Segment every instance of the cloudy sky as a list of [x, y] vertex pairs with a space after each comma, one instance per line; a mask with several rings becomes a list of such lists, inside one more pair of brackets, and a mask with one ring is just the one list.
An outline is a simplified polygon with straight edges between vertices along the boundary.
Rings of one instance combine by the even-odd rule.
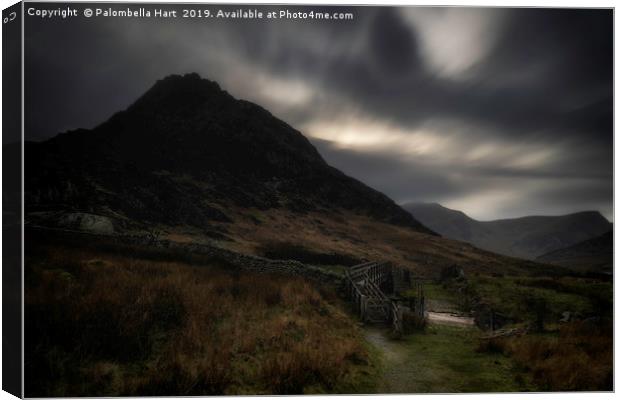
[[[41, 140], [69, 129], [97, 126], [115, 112], [127, 107], [157, 80], [169, 74], [195, 72], [215, 81], [235, 96], [257, 102], [308, 136], [329, 163], [392, 197], [398, 203], [413, 201], [437, 202], [483, 220], [530, 215], [555, 215], [584, 210], [598, 210], [613, 220], [613, 92], [612, 83], [613, 25], [611, 10], [530, 9], [325, 7], [321, 10], [353, 12], [353, 21], [132, 19], [120, 18], [26, 19], [26, 136], [32, 140]], [[286, 6], [271, 6], [262, 11], [303, 8]], [[124, 9], [128, 6], [100, 4], [106, 8]], [[211, 13], [223, 7], [210, 6]]]

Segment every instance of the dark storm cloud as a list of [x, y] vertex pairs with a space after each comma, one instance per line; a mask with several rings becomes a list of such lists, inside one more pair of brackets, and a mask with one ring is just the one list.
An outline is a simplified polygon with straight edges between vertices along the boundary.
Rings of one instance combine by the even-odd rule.
[[400, 159], [389, 153], [373, 152], [372, 153], [338, 148], [334, 143], [319, 139], [311, 139], [312, 142], [329, 163], [350, 176], [363, 176], [365, 182], [380, 191], [390, 194], [395, 201], [402, 203], [415, 199], [422, 201], [433, 201], [463, 194], [469, 191], [465, 183], [451, 178], [449, 171], [427, 168], [424, 164]]
[[[612, 134], [612, 103], [613, 27], [612, 14], [607, 10], [529, 10], [521, 9], [514, 12], [488, 59], [480, 67], [480, 74], [504, 90], [498, 94], [508, 94], [509, 106], [502, 114], [508, 122], [515, 120], [514, 116], [530, 116], [534, 126], [558, 127], [558, 133], [571, 129], [578, 132], [585, 130], [602, 135], [608, 140]], [[525, 72], [531, 74], [528, 82], [501, 83], [503, 77]], [[522, 115], [518, 113], [512, 114], [513, 110], [525, 110]]]
[[[395, 86], [387, 84], [394, 76], [388, 73], [398, 66], [397, 58], [384, 57], [383, 65], [395, 64], [376, 74], [370, 70], [373, 58], [335, 62], [332, 85], [348, 92], [371, 112], [378, 112], [408, 125], [431, 118], [448, 116], [489, 124], [498, 130], [493, 134], [526, 135], [542, 129], [549, 129], [548, 135], [582, 134], [584, 130], [610, 139], [612, 115], [612, 24], [611, 13], [607, 11], [582, 10], [578, 11], [520, 10], [507, 19], [505, 30], [498, 32], [495, 46], [487, 58], [481, 61], [475, 78], [460, 82], [438, 78], [432, 72], [417, 65], [409, 67], [409, 80], [399, 80]], [[387, 49], [392, 46], [389, 35], [377, 30], [373, 23], [370, 35], [381, 39], [370, 41], [372, 47], [378, 42], [384, 42]], [[417, 52], [417, 45], [407, 45], [397, 49], [405, 58]], [[414, 27], [402, 34], [407, 43], [416, 43]], [[394, 19], [399, 19], [397, 11], [390, 11]]]
[[418, 46], [413, 33], [405, 24], [394, 10], [386, 8], [379, 11], [373, 20], [371, 27], [369, 45], [369, 50], [371, 55], [384, 70], [387, 74], [399, 76], [406, 74], [415, 73], [420, 66]]
[[[269, 37], [271, 41], [281, 44], [269, 52], [270, 57], [257, 57], [256, 62], [279, 74], [304, 77], [322, 84], [323, 89], [337, 92], [348, 97], [367, 112], [394, 119], [408, 127], [429, 119], [445, 117], [464, 119], [491, 126], [497, 130], [494, 134], [520, 135], [526, 136], [546, 129], [549, 136], [581, 135], [584, 131], [608, 141], [612, 132], [612, 14], [605, 10], [518, 10], [506, 19], [505, 28], [489, 34], [497, 34], [495, 45], [490, 54], [475, 67], [476, 77], [462, 82], [439, 78], [425, 66], [419, 54], [419, 39], [414, 26], [407, 26], [398, 9], [367, 9], [365, 18], [349, 31], [367, 38], [361, 50], [354, 54], [345, 51], [326, 57], [325, 53], [299, 44], [304, 42], [304, 30], [297, 30], [295, 34], [281, 27]], [[336, 36], [342, 32], [335, 31], [333, 35], [323, 35], [322, 40], [337, 41], [351, 40], [352, 35]], [[297, 60], [294, 64], [285, 60]], [[251, 37], [257, 36], [250, 30]]]
[[[353, 21], [303, 21], [191, 20], [77, 19], [69, 21], [26, 19], [26, 109], [27, 137], [36, 141], [68, 129], [94, 126], [130, 104], [156, 80], [168, 74], [195, 71], [218, 82], [236, 96], [258, 102], [311, 137], [329, 162], [400, 201], [435, 200], [466, 207], [468, 198], [484, 203], [485, 193], [510, 193], [516, 184], [521, 188], [518, 203], [506, 201], [500, 206], [490, 194], [485, 208], [506, 214], [550, 212], [552, 202], [567, 211], [595, 207], [611, 217], [613, 110], [612, 73], [612, 12], [608, 10], [495, 9], [339, 7], [356, 15]], [[304, 10], [335, 11], [333, 7], [308, 7]], [[347, 129], [359, 135], [358, 139], [339, 134]], [[304, 7], [286, 7], [295, 11]]]
[[[392, 196], [394, 200], [401, 204], [413, 201], [422, 202], [440, 202], [454, 207], [459, 204], [469, 209], [472, 216], [482, 219], [493, 219], [517, 217], [527, 215], [557, 215], [587, 210], [600, 210], [607, 215], [611, 212], [609, 200], [613, 197], [613, 187], [609, 183], [612, 178], [611, 171], [602, 170], [598, 173], [591, 173], [573, 167], [575, 160], [569, 160], [548, 170], [533, 170], [526, 172], [511, 168], [466, 166], [446, 164], [430, 168], [423, 162], [397, 158], [389, 152], [362, 152], [339, 148], [337, 144], [325, 140], [313, 139], [313, 143], [329, 163], [351, 176], [363, 176], [365, 181], [373, 187]], [[490, 197], [502, 199], [494, 203], [492, 210], [478, 197], [476, 193], [491, 193]], [[576, 161], [578, 166], [599, 162], [593, 154]], [[480, 204], [468, 204], [468, 197], [473, 197], [471, 202]]]

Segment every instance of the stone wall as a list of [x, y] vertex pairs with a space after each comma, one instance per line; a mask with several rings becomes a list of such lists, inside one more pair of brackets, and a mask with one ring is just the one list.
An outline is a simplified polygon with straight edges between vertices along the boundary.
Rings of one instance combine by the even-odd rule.
[[292, 260], [274, 260], [252, 255], [243, 254], [211, 245], [192, 243], [181, 243], [164, 240], [156, 240], [152, 238], [141, 236], [116, 236], [121, 243], [147, 246], [151, 247], [162, 248], [202, 255], [216, 259], [246, 270], [261, 273], [272, 273], [299, 276], [322, 283], [340, 283], [342, 278], [339, 274], [307, 264]]

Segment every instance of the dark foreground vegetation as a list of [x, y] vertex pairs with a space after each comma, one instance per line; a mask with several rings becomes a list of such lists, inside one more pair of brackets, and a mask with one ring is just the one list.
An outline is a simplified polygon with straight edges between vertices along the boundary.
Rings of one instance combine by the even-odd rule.
[[[439, 280], [426, 285], [429, 300], [454, 304], [463, 314], [472, 309], [477, 325], [486, 331], [479, 343], [478, 353], [499, 354], [512, 358], [523, 375], [528, 377], [536, 391], [613, 391], [613, 283], [609, 275], [581, 273], [567, 270], [564, 274], [542, 269], [529, 275], [517, 275], [499, 274], [491, 275], [473, 274], [468, 277], [461, 271], [447, 270]], [[502, 336], [502, 332], [512, 331], [528, 332], [524, 334]], [[492, 329], [500, 330], [493, 334]]]
[[561, 326], [556, 331], [537, 333], [516, 337], [497, 338], [480, 341], [479, 352], [500, 353], [509, 356], [526, 372], [531, 374], [535, 383], [539, 390], [552, 391], [613, 391], [613, 329], [611, 320], [605, 321], [584, 321], [568, 323]]
[[93, 249], [113, 247], [109, 244], [62, 245], [58, 243], [32, 245], [27, 250], [25, 312], [26, 396], [199, 395], [228, 394], [347, 393], [372, 391], [375, 361], [365, 345], [358, 327], [337, 305], [338, 300], [331, 290], [318, 288], [298, 278], [252, 274], [212, 260], [191, 260], [174, 261], [143, 249], [119, 246], [119, 253]]
[[[119, 238], [27, 231], [25, 318], [26, 396], [200, 395], [229, 394], [479, 392], [613, 390], [612, 282], [609, 277], [533, 270], [529, 273], [493, 274], [469, 273], [450, 267], [435, 280], [424, 283], [428, 306], [475, 317], [477, 327], [429, 325], [405, 318], [408, 334], [394, 341], [365, 328], [363, 333], [336, 295], [335, 287], [316, 285], [295, 277], [251, 273], [217, 260], [177, 250], [130, 246]], [[274, 257], [310, 260], [330, 268], [344, 268], [348, 259], [336, 253], [320, 253], [304, 247], [280, 244], [260, 249]], [[490, 309], [496, 330], [526, 329], [524, 335], [488, 338]]]

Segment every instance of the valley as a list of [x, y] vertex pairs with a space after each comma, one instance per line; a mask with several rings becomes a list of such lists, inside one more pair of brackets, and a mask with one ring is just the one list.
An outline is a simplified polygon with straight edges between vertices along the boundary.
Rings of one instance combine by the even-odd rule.
[[[444, 234], [380, 192], [330, 166], [301, 133], [256, 104], [234, 98], [214, 82], [189, 73], [164, 78], [128, 107], [94, 128], [65, 132], [45, 141], [25, 143], [25, 300], [26, 396], [200, 395], [499, 392], [565, 390], [611, 390], [613, 276], [590, 267], [578, 269], [495, 252]], [[353, 266], [368, 262], [386, 263], [402, 273], [403, 286], [389, 291], [390, 300], [410, 305], [423, 288], [425, 318], [403, 318], [403, 332], [362, 321], [348, 295], [345, 278]], [[547, 231], [522, 229], [522, 242], [534, 241], [541, 251], [549, 247]], [[517, 337], [493, 337], [502, 328], [526, 333]], [[593, 231], [609, 228], [609, 222], [596, 216]], [[577, 367], [585, 363], [593, 367], [588, 371]]]

